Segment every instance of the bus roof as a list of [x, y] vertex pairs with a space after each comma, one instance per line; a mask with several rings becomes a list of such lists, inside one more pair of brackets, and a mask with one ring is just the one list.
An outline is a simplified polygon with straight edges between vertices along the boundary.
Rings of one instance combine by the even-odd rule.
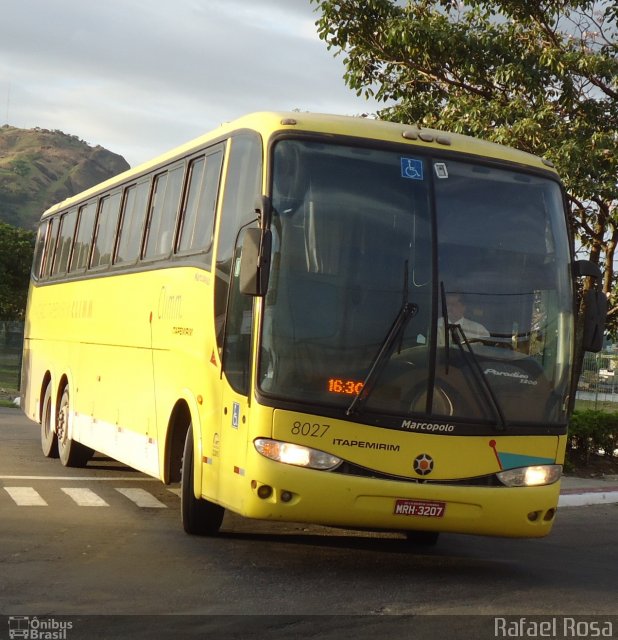
[[267, 138], [273, 133], [285, 130], [343, 136], [354, 138], [395, 143], [406, 143], [423, 148], [447, 149], [481, 157], [502, 160], [555, 173], [551, 164], [537, 156], [508, 147], [468, 136], [411, 125], [395, 123], [364, 117], [298, 112], [256, 112], [226, 123], [203, 135], [92, 187], [61, 202], [53, 205], [43, 213], [43, 218], [115, 186], [125, 183], [157, 167], [181, 158], [201, 148], [238, 130], [253, 130]]

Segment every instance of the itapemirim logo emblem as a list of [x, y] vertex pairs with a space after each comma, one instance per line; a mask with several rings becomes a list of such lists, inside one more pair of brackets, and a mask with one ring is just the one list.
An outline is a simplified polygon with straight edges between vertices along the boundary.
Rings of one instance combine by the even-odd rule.
[[433, 458], [427, 454], [423, 453], [416, 457], [413, 463], [413, 468], [416, 473], [422, 476], [427, 475], [433, 470], [434, 464]]
[[40, 618], [37, 616], [8, 616], [9, 640], [68, 640], [67, 631], [73, 628], [73, 623], [69, 621], [60, 621], [53, 618]]

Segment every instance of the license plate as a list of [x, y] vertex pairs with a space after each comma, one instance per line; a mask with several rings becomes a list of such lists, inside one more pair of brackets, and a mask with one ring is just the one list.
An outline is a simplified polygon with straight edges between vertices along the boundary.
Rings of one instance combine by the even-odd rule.
[[398, 499], [395, 501], [394, 514], [396, 515], [415, 516], [437, 518], [443, 517], [446, 507], [446, 502], [418, 500]]

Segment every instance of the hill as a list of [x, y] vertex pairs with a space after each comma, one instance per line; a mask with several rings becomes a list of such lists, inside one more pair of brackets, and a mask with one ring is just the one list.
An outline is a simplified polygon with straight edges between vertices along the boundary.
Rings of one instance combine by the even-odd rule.
[[128, 169], [129, 165], [123, 157], [98, 146], [92, 147], [75, 136], [56, 130], [52, 131], [38, 128], [25, 130], [5, 125], [0, 128], [0, 221], [19, 227], [34, 229], [42, 212], [49, 206]]

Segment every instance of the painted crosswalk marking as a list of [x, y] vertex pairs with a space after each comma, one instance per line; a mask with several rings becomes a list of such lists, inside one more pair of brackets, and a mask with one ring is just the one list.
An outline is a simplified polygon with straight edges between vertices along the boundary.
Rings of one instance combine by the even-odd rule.
[[[45, 498], [34, 487], [24, 486], [0, 486], [0, 490], [2, 487], [17, 506], [49, 506], [50, 492], [60, 490], [70, 498], [76, 505], [86, 507], [109, 507], [114, 501], [110, 499], [110, 494], [104, 492], [105, 499], [92, 489], [83, 487], [59, 487], [52, 490], [48, 487], [44, 490]], [[168, 505], [144, 488], [126, 487], [116, 487], [115, 490], [138, 507], [163, 509], [168, 508]], [[172, 486], [167, 490], [180, 498], [180, 490]]]
[[116, 488], [116, 491], [124, 495], [138, 506], [144, 508], [167, 508], [165, 504], [161, 502], [151, 494], [143, 489], [137, 488]]
[[18, 506], [48, 506], [46, 501], [42, 497], [33, 487], [4, 487], [5, 490]]
[[101, 498], [93, 491], [87, 488], [60, 488], [65, 493], [80, 506], [97, 507], [105, 507], [110, 505], [106, 501]]

